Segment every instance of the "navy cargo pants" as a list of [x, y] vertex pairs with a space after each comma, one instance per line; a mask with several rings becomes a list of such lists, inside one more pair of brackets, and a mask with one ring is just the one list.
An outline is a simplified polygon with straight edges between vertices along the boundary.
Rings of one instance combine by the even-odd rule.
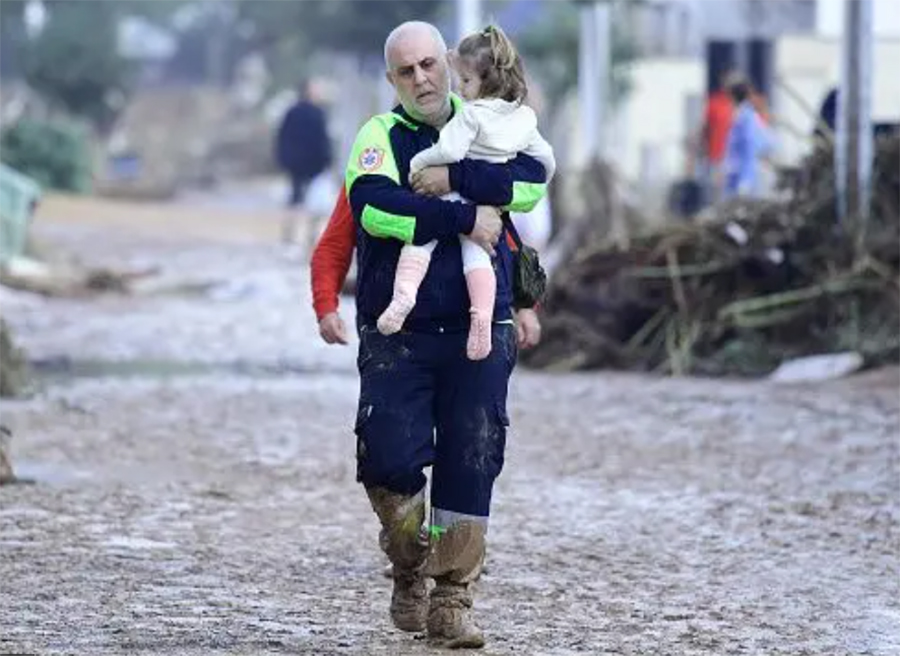
[[471, 519], [485, 523], [489, 513], [493, 483], [503, 467], [507, 422], [506, 404], [508, 382], [517, 358], [516, 331], [512, 324], [493, 324], [492, 351], [484, 361], [470, 361], [466, 356], [467, 332], [419, 333], [403, 332], [383, 337], [372, 324], [360, 323], [358, 365], [361, 381], [360, 398], [356, 424], [358, 479], [368, 488], [382, 488], [409, 498], [423, 491], [426, 479], [422, 468], [432, 465], [431, 505], [436, 526], [449, 526], [460, 520]]

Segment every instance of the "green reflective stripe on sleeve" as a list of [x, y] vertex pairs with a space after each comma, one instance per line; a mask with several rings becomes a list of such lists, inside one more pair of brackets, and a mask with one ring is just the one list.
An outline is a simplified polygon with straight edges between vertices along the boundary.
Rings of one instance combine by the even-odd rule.
[[513, 195], [512, 202], [504, 209], [515, 212], [528, 212], [532, 210], [545, 194], [547, 186], [546, 183], [540, 183], [518, 182], [513, 182]]
[[391, 147], [389, 133], [398, 117], [390, 113], [375, 116], [366, 123], [359, 132], [353, 146], [346, 170], [345, 187], [349, 194], [355, 180], [362, 175], [383, 175], [400, 185], [400, 177]]
[[416, 224], [416, 217], [392, 214], [378, 209], [370, 205], [366, 205], [362, 213], [361, 222], [364, 229], [370, 234], [376, 237], [391, 238], [396, 238], [406, 243], [412, 243]]

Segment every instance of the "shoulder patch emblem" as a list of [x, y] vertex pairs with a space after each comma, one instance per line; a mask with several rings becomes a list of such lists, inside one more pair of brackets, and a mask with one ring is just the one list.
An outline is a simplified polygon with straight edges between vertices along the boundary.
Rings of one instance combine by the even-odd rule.
[[360, 153], [358, 161], [359, 166], [363, 171], [370, 172], [374, 171], [381, 167], [383, 162], [385, 153], [383, 149], [376, 147], [367, 147]]

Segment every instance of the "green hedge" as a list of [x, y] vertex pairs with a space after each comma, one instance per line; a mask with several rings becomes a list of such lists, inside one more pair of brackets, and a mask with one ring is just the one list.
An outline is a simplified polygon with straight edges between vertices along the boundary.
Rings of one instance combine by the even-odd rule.
[[82, 193], [89, 191], [91, 184], [91, 162], [89, 146], [86, 131], [67, 123], [38, 121], [30, 119], [23, 119], [5, 129], [0, 136], [0, 159], [7, 165], [36, 180], [43, 188]]

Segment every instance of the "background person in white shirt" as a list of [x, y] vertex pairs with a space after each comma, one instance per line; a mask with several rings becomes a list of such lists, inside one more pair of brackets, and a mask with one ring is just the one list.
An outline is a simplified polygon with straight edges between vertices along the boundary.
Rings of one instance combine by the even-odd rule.
[[[416, 155], [410, 162], [411, 183], [415, 189], [416, 174], [428, 167], [441, 166], [469, 158], [503, 163], [523, 152], [537, 159], [545, 168], [548, 183], [556, 168], [551, 147], [537, 130], [537, 118], [533, 110], [521, 103], [528, 94], [521, 57], [500, 28], [489, 25], [484, 31], [463, 38], [452, 60], [459, 78], [461, 95], [468, 101], [444, 127], [436, 144]], [[491, 351], [491, 325], [496, 293], [496, 281], [489, 253], [461, 234], [462, 259], [471, 305], [471, 320], [466, 355], [473, 360], [485, 359]], [[392, 300], [377, 322], [378, 331], [386, 335], [398, 332], [414, 306], [419, 286], [425, 277], [436, 240], [422, 246], [404, 244], [398, 262]]]

